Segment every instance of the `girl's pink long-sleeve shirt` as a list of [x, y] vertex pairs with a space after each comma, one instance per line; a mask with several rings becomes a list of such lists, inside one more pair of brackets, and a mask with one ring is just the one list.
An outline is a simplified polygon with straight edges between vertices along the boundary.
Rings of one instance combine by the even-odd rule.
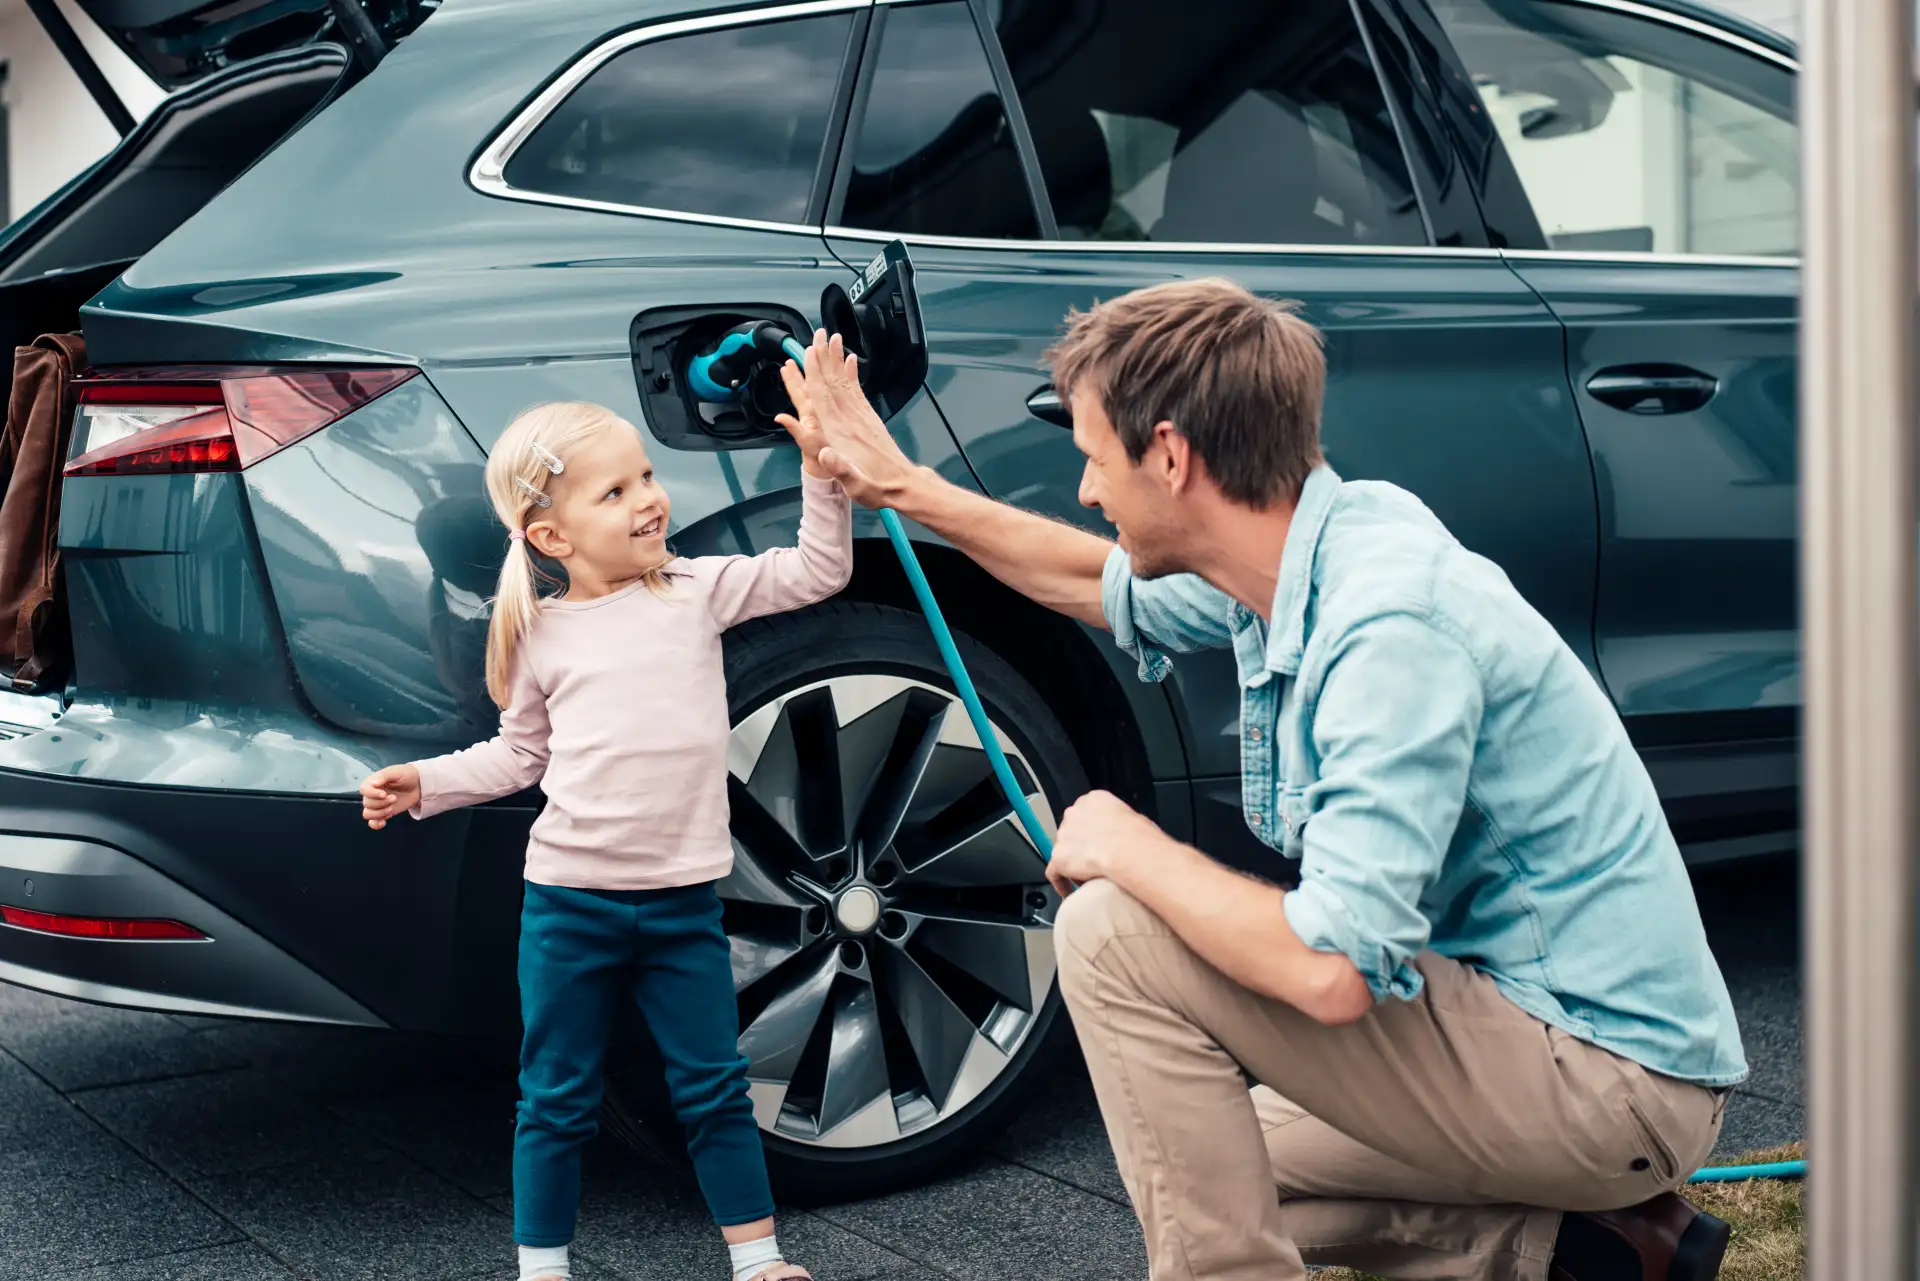
[[732, 867], [727, 790], [729, 719], [720, 634], [746, 619], [818, 603], [846, 586], [852, 567], [851, 508], [838, 482], [803, 475], [798, 545], [754, 555], [677, 559], [664, 597], [638, 583], [590, 602], [546, 601], [514, 660], [511, 696], [496, 737], [464, 750], [417, 763], [422, 788], [416, 819], [506, 796], [539, 782], [548, 801], [530, 831], [526, 879], [561, 887], [625, 890], [681, 887], [725, 877]]

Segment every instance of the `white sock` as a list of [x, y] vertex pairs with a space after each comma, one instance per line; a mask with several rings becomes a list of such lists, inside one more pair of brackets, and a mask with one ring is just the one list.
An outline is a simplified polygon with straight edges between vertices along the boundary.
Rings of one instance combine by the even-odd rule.
[[541, 1248], [522, 1246], [518, 1247], [520, 1281], [531, 1281], [535, 1278], [552, 1276], [571, 1280], [568, 1245], [559, 1247]]
[[733, 1269], [733, 1281], [748, 1281], [759, 1272], [774, 1264], [785, 1262], [774, 1235], [728, 1247]]

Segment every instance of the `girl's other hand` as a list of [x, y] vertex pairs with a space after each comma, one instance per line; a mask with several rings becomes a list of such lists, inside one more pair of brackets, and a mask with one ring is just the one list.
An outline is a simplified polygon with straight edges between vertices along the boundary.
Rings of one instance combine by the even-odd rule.
[[419, 805], [421, 797], [421, 783], [418, 768], [411, 763], [387, 767], [372, 774], [361, 784], [360, 791], [363, 803], [363, 817], [374, 831], [382, 829], [388, 820]]

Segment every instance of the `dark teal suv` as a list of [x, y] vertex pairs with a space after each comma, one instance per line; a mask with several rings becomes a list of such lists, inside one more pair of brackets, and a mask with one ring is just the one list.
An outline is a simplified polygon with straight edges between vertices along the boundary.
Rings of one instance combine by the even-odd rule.
[[[688, 0], [80, 0], [174, 95], [111, 154], [0, 238], [0, 310], [16, 336], [80, 327], [89, 345], [58, 519], [70, 646], [52, 679], [0, 698], [0, 978], [89, 1000], [166, 1010], [511, 1035], [521, 852], [537, 794], [375, 834], [359, 822], [355, 785], [370, 768], [472, 741], [492, 728], [480, 671], [488, 593], [504, 544], [480, 488], [485, 452], [517, 409], [553, 397], [598, 400], [649, 426], [685, 554], [756, 550], [794, 537], [797, 455], [735, 419], [648, 415], [676, 375], [659, 353], [713, 317], [815, 320], [822, 291], [900, 237], [917, 270], [933, 369], [892, 426], [911, 453], [966, 486], [1099, 528], [1074, 502], [1079, 463], [1039, 359], [1068, 309], [1172, 276], [1219, 273], [1300, 302], [1328, 337], [1327, 452], [1342, 474], [1400, 482], [1509, 573], [1608, 689], [1643, 751], [1689, 857], [1703, 861], [1792, 849], [1798, 820], [1795, 499], [1796, 148], [1793, 49], [1772, 35], [1675, 0], [826, 0], [719, 8]], [[1069, 1042], [1054, 985], [1040, 863], [1008, 816], [884, 538], [865, 521], [852, 586], [831, 604], [730, 636], [737, 871], [726, 886], [743, 1032], [767, 1143], [789, 1190], [838, 1195], [922, 1176], [996, 1130]], [[1227, 862], [1286, 875], [1242, 825], [1231, 657], [1198, 654], [1150, 686], [1102, 638], [1014, 597], [922, 531], [920, 555], [963, 640], [1004, 743], [1050, 814], [1091, 783], [1113, 789]], [[609, 1082], [623, 1124], [650, 1115], [638, 1035]], [[838, 910], [855, 885], [885, 901], [877, 922]]]

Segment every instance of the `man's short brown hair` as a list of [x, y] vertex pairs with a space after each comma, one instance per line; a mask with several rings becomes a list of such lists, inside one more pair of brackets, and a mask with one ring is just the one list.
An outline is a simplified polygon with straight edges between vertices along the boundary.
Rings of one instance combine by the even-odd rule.
[[1186, 438], [1227, 499], [1261, 509], [1296, 497], [1309, 471], [1321, 461], [1320, 420], [1325, 381], [1325, 359], [1318, 330], [1297, 315], [1295, 304], [1264, 299], [1227, 279], [1209, 278], [1150, 286], [1069, 314], [1065, 335], [1045, 353], [1058, 391], [1064, 397], [1089, 392], [1097, 396], [1134, 464], [1144, 456], [1156, 424], [1168, 420]]

